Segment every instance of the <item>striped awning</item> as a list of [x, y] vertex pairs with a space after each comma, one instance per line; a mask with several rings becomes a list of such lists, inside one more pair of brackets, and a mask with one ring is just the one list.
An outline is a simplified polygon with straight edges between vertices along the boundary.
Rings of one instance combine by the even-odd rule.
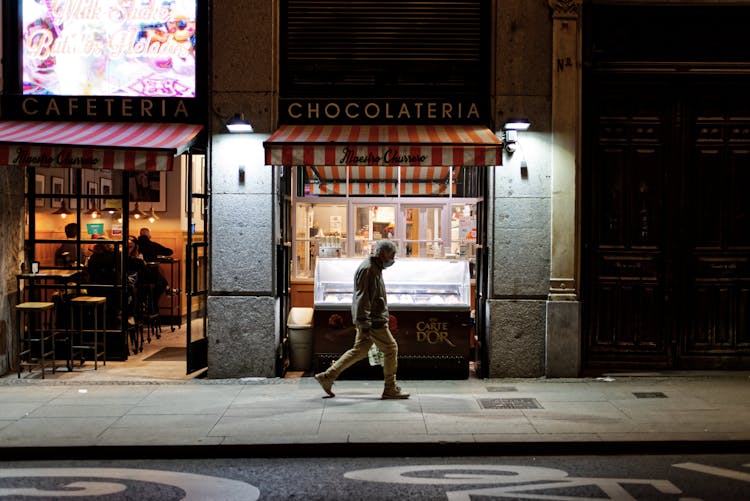
[[14, 165], [32, 167], [52, 167], [91, 168], [111, 170], [152, 171], [168, 171], [172, 169], [174, 157], [184, 152], [194, 141], [203, 126], [192, 124], [162, 123], [62, 122], [0, 121], [0, 165]]
[[489, 166], [502, 165], [502, 142], [492, 131], [483, 126], [459, 125], [415, 125], [287, 125], [279, 128], [264, 144], [266, 165], [305, 166], [360, 165], [365, 166]]
[[[396, 183], [376, 182], [352, 182], [348, 183], [332, 182], [326, 182], [318, 184], [309, 184], [305, 185], [306, 195], [346, 195], [377, 196], [381, 195], [388, 196], [395, 196], [397, 192]], [[446, 195], [451, 188], [454, 195], [456, 191], [455, 185], [448, 185], [444, 183], [416, 182], [418, 183], [402, 183], [400, 193], [402, 196], [413, 195], [425, 196], [436, 195]]]
[[460, 167], [407, 167], [361, 166], [305, 166], [308, 182], [305, 186], [308, 195], [395, 195], [400, 188], [400, 195], [445, 195], [450, 191], [455, 194], [456, 190], [455, 184], [449, 183], [449, 178], [453, 172], [454, 179]]

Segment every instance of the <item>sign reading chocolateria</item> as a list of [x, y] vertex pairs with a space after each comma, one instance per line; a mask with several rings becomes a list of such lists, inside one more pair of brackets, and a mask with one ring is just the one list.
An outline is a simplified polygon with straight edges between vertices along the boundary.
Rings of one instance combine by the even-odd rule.
[[475, 98], [431, 98], [391, 99], [365, 98], [337, 99], [298, 99], [287, 98], [279, 100], [280, 124], [321, 124], [325, 123], [354, 124], [473, 124], [486, 122], [488, 117], [488, 106], [486, 100]]

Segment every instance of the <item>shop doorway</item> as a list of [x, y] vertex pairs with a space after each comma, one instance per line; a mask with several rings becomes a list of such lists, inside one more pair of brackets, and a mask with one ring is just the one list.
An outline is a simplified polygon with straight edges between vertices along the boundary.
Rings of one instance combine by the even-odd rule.
[[[105, 171], [90, 169], [37, 168], [28, 170], [27, 198], [28, 222], [26, 233], [28, 254], [27, 262], [39, 262], [40, 274], [51, 278], [36, 280], [32, 289], [27, 282], [18, 294], [36, 294], [56, 303], [62, 340], [70, 307], [66, 300], [79, 295], [107, 296], [107, 364], [93, 371], [91, 361], [76, 361], [71, 370], [66, 370], [67, 359], [61, 357], [55, 379], [137, 378], [183, 379], [199, 376], [206, 367], [206, 298], [209, 244], [207, 240], [208, 206], [205, 155], [196, 154], [179, 156], [174, 170], [155, 174], [148, 186], [154, 193], [153, 199], [146, 200], [132, 195], [134, 173], [122, 170]], [[165, 289], [153, 305], [147, 298], [150, 290], [144, 281], [133, 280], [128, 253], [129, 236], [137, 237], [142, 227], [149, 227], [155, 241], [174, 250], [174, 255], [144, 263], [148, 269], [158, 270], [166, 281]], [[110, 283], [92, 279], [88, 263], [96, 245], [104, 248], [113, 255], [113, 270]], [[56, 251], [62, 247], [73, 249], [61, 255]], [[24, 373], [23, 377], [36, 378], [37, 373]], [[72, 222], [76, 232], [66, 234]]]
[[750, 200], [745, 193], [750, 177], [750, 102], [747, 77], [716, 77], [709, 79], [677, 75], [657, 77], [592, 77], [586, 104], [583, 176], [583, 279], [581, 291], [584, 315], [584, 365], [589, 370], [634, 369], [745, 369], [750, 368]]
[[187, 235], [185, 259], [186, 266], [185, 287], [185, 294], [188, 305], [186, 312], [186, 374], [190, 374], [207, 368], [208, 330], [207, 300], [209, 291], [208, 279], [210, 248], [208, 239], [210, 214], [209, 208], [208, 179], [205, 155], [188, 157], [186, 177], [187, 207]]
[[[287, 249], [291, 250], [288, 269], [290, 282], [290, 307], [295, 308], [314, 308], [316, 289], [316, 265], [321, 259], [350, 258], [360, 260], [369, 254], [378, 240], [389, 238], [397, 245], [399, 259], [465, 261], [470, 275], [467, 291], [473, 313], [462, 325], [467, 338], [468, 353], [462, 355], [460, 363], [473, 366], [472, 375], [488, 367], [481, 347], [487, 346], [484, 318], [487, 294], [487, 274], [484, 250], [485, 228], [485, 206], [487, 168], [481, 167], [447, 167], [440, 170], [444, 177], [438, 182], [425, 180], [418, 168], [401, 167], [402, 172], [393, 174], [393, 187], [380, 187], [379, 194], [362, 192], [363, 179], [347, 172], [346, 167], [318, 168], [292, 168], [294, 190], [289, 197], [280, 192], [281, 212], [288, 211], [292, 216]], [[328, 171], [339, 176], [333, 181], [325, 178]], [[349, 286], [352, 277], [347, 276], [340, 281]], [[376, 180], [365, 179], [372, 191]], [[432, 190], [432, 183], [440, 185]], [[428, 191], [435, 195], [426, 196]]]

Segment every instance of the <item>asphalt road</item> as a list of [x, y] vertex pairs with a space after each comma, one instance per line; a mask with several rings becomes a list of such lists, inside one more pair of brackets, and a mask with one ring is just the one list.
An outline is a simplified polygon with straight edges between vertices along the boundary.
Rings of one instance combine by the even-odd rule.
[[0, 499], [37, 500], [81, 499], [102, 500], [256, 500], [437, 500], [546, 499], [564, 500], [587, 499], [692, 501], [699, 500], [750, 500], [750, 454], [704, 455], [658, 455], [497, 457], [307, 458], [155, 459], [43, 461], [0, 461]]

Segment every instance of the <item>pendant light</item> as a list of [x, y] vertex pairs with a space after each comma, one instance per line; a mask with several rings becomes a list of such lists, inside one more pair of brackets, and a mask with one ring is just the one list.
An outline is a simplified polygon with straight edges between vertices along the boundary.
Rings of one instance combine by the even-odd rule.
[[95, 203], [84, 213], [87, 215], [94, 219], [95, 219], [101, 216], [101, 215], [97, 208]]
[[61, 200], [61, 206], [56, 210], [51, 213], [55, 215], [60, 215], [61, 218], [64, 219], [69, 215], [73, 213], [67, 208], [65, 200]]
[[154, 223], [155, 221], [159, 220], [159, 218], [155, 213], [155, 212], [152, 205], [149, 213], [147, 213], [148, 219], [148, 220], [150, 223]]
[[131, 212], [131, 217], [132, 217], [137, 220], [142, 218], [146, 218], [147, 214], [139, 209], [139, 205], [137, 201], [135, 205], [134, 211]]

